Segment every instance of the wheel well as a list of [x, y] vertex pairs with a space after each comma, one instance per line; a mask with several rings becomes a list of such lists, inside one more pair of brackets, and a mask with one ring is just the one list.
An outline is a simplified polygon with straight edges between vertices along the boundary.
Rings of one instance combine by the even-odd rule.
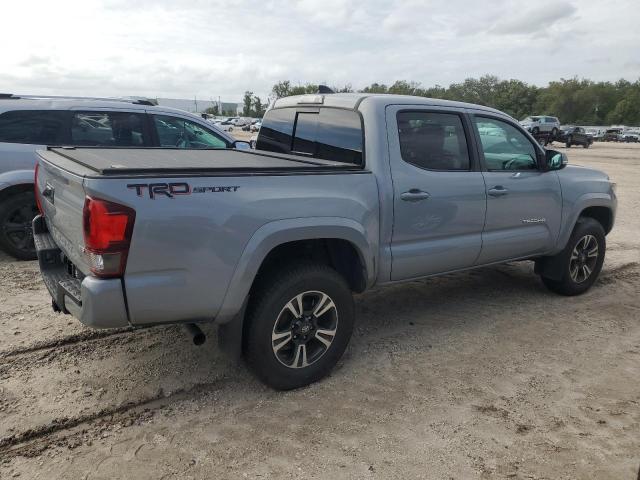
[[612, 213], [610, 209], [606, 207], [595, 206], [593, 207], [589, 207], [581, 212], [580, 217], [585, 217], [592, 218], [600, 223], [605, 231], [605, 234], [607, 234], [611, 231], [612, 227]]
[[353, 292], [362, 292], [366, 287], [366, 269], [363, 261], [355, 246], [349, 241], [338, 239], [328, 238], [326, 239], [315, 239], [295, 241], [282, 244], [271, 250], [264, 260], [256, 276], [256, 280], [263, 277], [276, 268], [280, 268], [283, 264], [298, 260], [309, 260], [327, 265], [334, 269], [344, 277]]
[[34, 184], [17, 184], [19, 185], [14, 185], [4, 189], [4, 190], [0, 191], [0, 202], [5, 200], [5, 199], [17, 194], [25, 192], [34, 192]]

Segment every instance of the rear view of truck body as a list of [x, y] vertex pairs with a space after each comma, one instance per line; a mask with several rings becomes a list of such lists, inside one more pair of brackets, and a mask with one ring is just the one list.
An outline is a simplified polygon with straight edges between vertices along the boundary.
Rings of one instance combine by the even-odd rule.
[[[230, 319], [241, 306], [262, 261], [272, 248], [286, 242], [321, 236], [346, 239], [366, 249], [377, 248], [378, 234], [377, 186], [374, 176], [360, 168], [334, 162], [234, 151], [141, 150], [136, 152], [113, 149], [54, 149], [41, 153], [36, 185], [45, 219], [37, 219], [36, 241], [42, 243], [48, 236], [61, 253], [57, 271], [72, 277], [79, 290], [78, 298], [60, 292], [60, 278], [49, 279], [48, 286], [59, 305], [87, 324], [98, 327], [109, 327], [218, 319], [223, 322]], [[99, 226], [104, 224], [112, 238], [92, 237], [91, 221]], [[110, 254], [125, 260], [120, 272], [117, 262], [110, 265]]]

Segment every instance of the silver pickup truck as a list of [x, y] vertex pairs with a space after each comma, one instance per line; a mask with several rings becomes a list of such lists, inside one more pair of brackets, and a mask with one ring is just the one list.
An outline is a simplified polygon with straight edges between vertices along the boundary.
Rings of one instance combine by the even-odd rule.
[[297, 388], [324, 377], [346, 349], [354, 323], [353, 291], [515, 260], [531, 260], [548, 289], [564, 295], [578, 295], [591, 287], [600, 272], [605, 257], [605, 236], [613, 227], [617, 200], [614, 185], [603, 172], [567, 164], [566, 155], [542, 148], [513, 118], [488, 107], [415, 97], [356, 94], [331, 94], [291, 97], [278, 100], [264, 118], [255, 151], [219, 150], [57, 148], [41, 151], [36, 176], [36, 193], [41, 213], [34, 221], [34, 236], [43, 278], [53, 298], [54, 308], [73, 315], [86, 325], [99, 328], [185, 323], [199, 343], [204, 339], [196, 323], [214, 320], [220, 327], [222, 344], [242, 352], [251, 367], [265, 383], [279, 389]]

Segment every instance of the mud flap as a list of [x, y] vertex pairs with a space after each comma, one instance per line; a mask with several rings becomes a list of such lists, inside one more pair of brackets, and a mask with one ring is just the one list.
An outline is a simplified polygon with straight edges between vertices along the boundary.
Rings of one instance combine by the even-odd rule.
[[242, 355], [242, 344], [244, 321], [248, 301], [245, 301], [243, 307], [233, 319], [227, 323], [218, 326], [218, 348], [231, 360], [235, 362], [240, 362]]

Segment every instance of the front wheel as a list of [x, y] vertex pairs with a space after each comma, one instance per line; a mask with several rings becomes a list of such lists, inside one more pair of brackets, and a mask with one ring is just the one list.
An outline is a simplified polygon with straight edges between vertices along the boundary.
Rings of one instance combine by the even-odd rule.
[[542, 280], [546, 287], [552, 291], [564, 295], [571, 296], [584, 293], [592, 286], [601, 271], [605, 256], [606, 248], [605, 232], [601, 224], [592, 218], [581, 218], [576, 225], [566, 248], [551, 260], [560, 263], [562, 275], [557, 281], [543, 276]]
[[32, 220], [38, 213], [34, 193], [30, 192], [23, 192], [3, 200], [0, 206], [0, 248], [17, 259], [24, 260], [32, 260], [37, 258], [33, 237], [32, 228]]
[[354, 304], [350, 289], [343, 277], [330, 267], [321, 264], [302, 263], [291, 266], [260, 280], [250, 301], [244, 328], [244, 353], [250, 367], [263, 382], [277, 390], [288, 390], [305, 386], [322, 378], [330, 372], [344, 353], [352, 333], [354, 320]]
[[568, 136], [566, 142], [566, 148], [570, 148], [572, 144], [572, 137], [570, 136]]
[[556, 137], [558, 132], [557, 128], [554, 127], [551, 132], [552, 139]]

